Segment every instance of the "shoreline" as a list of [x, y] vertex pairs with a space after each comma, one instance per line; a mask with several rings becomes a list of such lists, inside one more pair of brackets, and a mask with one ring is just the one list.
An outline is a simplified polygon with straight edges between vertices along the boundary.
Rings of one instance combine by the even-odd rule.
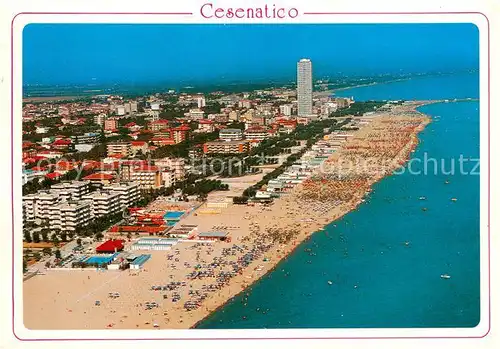
[[[205, 321], [216, 312], [220, 310], [237, 297], [248, 290], [252, 286], [256, 284], [259, 280], [268, 275], [276, 269], [278, 265], [292, 254], [305, 242], [309, 240], [317, 233], [321, 232], [329, 225], [334, 223], [348, 214], [355, 211], [365, 201], [361, 199], [347, 203], [347, 208], [335, 216], [332, 220], [310, 233], [307, 233], [295, 240], [293, 244], [282, 257], [278, 259], [274, 265], [270, 268], [261, 276], [250, 283], [243, 289], [230, 297], [227, 301], [220, 305], [191, 326], [190, 329], [196, 329], [199, 325]], [[444, 102], [440, 100], [436, 100], [434, 101], [426, 101], [414, 107], [414, 111], [426, 117], [426, 120], [421, 122], [413, 136], [417, 137], [416, 139], [410, 138], [405, 148], [408, 147], [407, 149], [402, 149], [403, 156], [405, 165], [411, 158], [412, 151], [419, 145], [418, 133], [419, 135], [431, 121], [429, 116], [417, 110], [420, 106]], [[391, 172], [384, 175], [375, 177], [374, 177], [368, 186], [371, 188], [380, 181], [393, 175]], [[399, 167], [392, 170], [394, 171], [401, 167]], [[328, 212], [324, 215], [327, 216]]]

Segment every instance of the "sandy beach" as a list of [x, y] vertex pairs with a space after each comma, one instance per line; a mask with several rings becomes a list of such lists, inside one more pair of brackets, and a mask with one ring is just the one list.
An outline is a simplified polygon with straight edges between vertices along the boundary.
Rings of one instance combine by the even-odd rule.
[[[418, 143], [418, 134], [430, 122], [430, 118], [414, 109], [434, 101], [417, 101], [394, 107], [389, 111], [361, 119], [370, 121], [360, 122], [359, 129], [347, 131], [350, 136], [324, 163], [318, 171], [287, 195], [275, 200], [270, 206], [231, 205], [212, 212], [201, 207], [181, 219], [180, 223], [197, 225], [199, 231], [228, 231], [232, 242], [181, 242], [168, 251], [148, 251], [152, 256], [141, 271], [130, 270], [122, 271], [49, 271], [24, 282], [24, 325], [30, 329], [103, 329], [107, 328], [128, 329], [159, 329], [191, 328], [208, 315], [271, 270], [303, 241], [326, 225], [338, 219], [361, 204], [369, 193], [373, 184], [402, 166], [408, 160]], [[252, 182], [257, 182], [260, 176], [255, 176], [232, 188], [232, 193], [242, 191]], [[145, 302], [155, 302], [158, 306], [148, 310], [145, 306]], [[116, 298], [107, 297], [109, 292], [119, 292], [120, 296]], [[212, 193], [211, 197], [222, 197], [224, 193]], [[186, 303], [196, 305], [186, 311]], [[162, 290], [153, 290], [152, 286], [162, 286]], [[98, 299], [100, 306], [94, 305]]]

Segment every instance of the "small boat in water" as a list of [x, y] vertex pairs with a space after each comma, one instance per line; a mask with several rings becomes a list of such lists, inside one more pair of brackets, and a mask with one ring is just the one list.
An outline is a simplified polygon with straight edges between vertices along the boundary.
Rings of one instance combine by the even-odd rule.
[[458, 200], [456, 198], [452, 198], [451, 200], [452, 202], [456, 202]]
[[448, 180], [447, 180], [443, 183], [448, 184], [451, 182]]
[[443, 279], [449, 279], [452, 277], [450, 275], [446, 274], [442, 274], [440, 277]]
[[426, 200], [426, 197], [425, 196], [421, 196], [420, 198], [419, 196], [419, 200]]
[[332, 281], [328, 281], [328, 284], [331, 285], [334, 283]]

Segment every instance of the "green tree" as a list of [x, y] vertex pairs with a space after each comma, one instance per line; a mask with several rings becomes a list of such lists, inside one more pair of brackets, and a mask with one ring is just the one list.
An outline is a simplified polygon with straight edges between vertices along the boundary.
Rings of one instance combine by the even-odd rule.
[[32, 241], [32, 238], [30, 232], [28, 231], [24, 231], [24, 240], [29, 243], [33, 242]]
[[42, 229], [41, 233], [43, 242], [49, 242], [48, 231], [46, 229]]
[[76, 241], [77, 245], [80, 246], [82, 245], [82, 241], [79, 237]]
[[45, 247], [47, 248], [43, 248], [42, 253], [45, 255], [51, 256], [52, 255], [52, 251], [51, 248]]
[[33, 242], [38, 243], [40, 242], [40, 233], [38, 232], [33, 232]]
[[99, 232], [95, 234], [94, 238], [98, 241], [99, 241], [104, 237], [102, 233], [100, 232]]
[[57, 259], [61, 259], [61, 253], [59, 249], [58, 248], [55, 252], [55, 256]]
[[56, 234], [57, 233], [53, 233], [51, 237], [51, 241], [56, 247], [59, 243], [59, 239]]

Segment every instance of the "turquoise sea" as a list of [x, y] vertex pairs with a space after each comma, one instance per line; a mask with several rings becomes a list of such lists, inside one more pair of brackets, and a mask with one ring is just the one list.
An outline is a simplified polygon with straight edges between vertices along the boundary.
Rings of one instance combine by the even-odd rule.
[[[410, 174], [406, 166], [404, 173], [388, 177], [376, 184], [370, 198], [355, 211], [349, 213], [342, 219], [328, 225], [324, 231], [317, 232], [271, 272], [201, 323], [198, 328], [210, 329], [289, 328], [369, 328], [424, 327], [475, 327], [480, 319], [479, 238], [479, 175], [460, 173], [460, 154], [466, 159], [463, 172], [468, 173], [475, 167], [474, 159], [479, 157], [479, 103], [475, 101], [443, 103], [424, 106], [419, 110], [433, 117], [433, 122], [419, 135], [421, 142], [413, 156], [412, 170], [422, 174]], [[356, 100], [479, 98], [478, 74], [417, 79], [401, 82], [357, 88], [338, 92], [344, 96], [354, 96]], [[437, 173], [434, 173], [434, 162], [428, 159], [426, 175], [423, 162], [426, 157], [437, 159]], [[455, 162], [455, 174], [450, 174], [453, 158]], [[442, 273], [450, 275], [450, 279], [441, 278]]]

